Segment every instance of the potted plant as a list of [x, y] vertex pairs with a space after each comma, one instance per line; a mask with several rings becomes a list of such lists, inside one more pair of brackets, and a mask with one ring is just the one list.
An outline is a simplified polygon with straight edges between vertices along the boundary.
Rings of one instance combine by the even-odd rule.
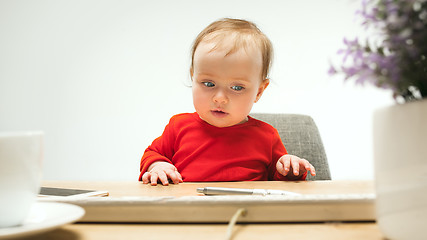
[[427, 221], [427, 0], [363, 0], [361, 9], [357, 13], [363, 20], [363, 24], [369, 32], [369, 37], [362, 41], [357, 38], [353, 40], [344, 40], [345, 47], [338, 52], [343, 55], [343, 63], [339, 66], [331, 66], [329, 73], [333, 75], [344, 75], [346, 79], [354, 79], [357, 84], [369, 83], [381, 88], [390, 90], [397, 104], [376, 111], [374, 115], [374, 149], [377, 220], [380, 227], [385, 236], [392, 239], [425, 239], [423, 231]]

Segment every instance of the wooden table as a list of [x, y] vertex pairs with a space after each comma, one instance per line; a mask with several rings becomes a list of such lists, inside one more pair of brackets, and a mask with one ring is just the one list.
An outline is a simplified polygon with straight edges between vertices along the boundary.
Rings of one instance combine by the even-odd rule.
[[[304, 182], [257, 182], [199, 183], [185, 183], [177, 185], [163, 186], [153, 186], [145, 185], [139, 182], [55, 182], [44, 182], [42, 186], [108, 190], [111, 197], [140, 196], [197, 196], [196, 188], [206, 186], [215, 186], [249, 188], [285, 189], [291, 191], [308, 194], [325, 193], [331, 194], [346, 193], [374, 193], [372, 181], [326, 181]], [[60, 228], [29, 239], [63, 239], [67, 240], [106, 239], [185, 239], [225, 239], [227, 224], [217, 224], [207, 223], [199, 224], [193, 223], [189, 224], [143, 223], [76, 223], [66, 225]], [[273, 239], [314, 239], [318, 240], [327, 239], [360, 239], [373, 240], [383, 239], [382, 235], [374, 221], [368, 222], [336, 222], [264, 223], [236, 224], [233, 233], [233, 239], [260, 239], [264, 238]]]

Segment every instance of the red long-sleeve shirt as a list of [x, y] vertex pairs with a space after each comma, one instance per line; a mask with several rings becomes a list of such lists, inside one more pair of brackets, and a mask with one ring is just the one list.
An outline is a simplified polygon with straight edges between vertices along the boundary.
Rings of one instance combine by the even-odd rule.
[[[276, 165], [279, 158], [287, 153], [285, 148], [276, 129], [266, 123], [250, 117], [247, 122], [234, 126], [221, 128], [213, 126], [200, 119], [197, 113], [184, 113], [172, 117], [161, 136], [155, 140], [145, 151], [141, 160], [139, 181], [153, 162], [161, 160], [171, 163], [177, 168], [185, 182], [221, 181], [289, 180], [277, 172]], [[307, 174], [304, 174], [300, 180], [304, 180]]]

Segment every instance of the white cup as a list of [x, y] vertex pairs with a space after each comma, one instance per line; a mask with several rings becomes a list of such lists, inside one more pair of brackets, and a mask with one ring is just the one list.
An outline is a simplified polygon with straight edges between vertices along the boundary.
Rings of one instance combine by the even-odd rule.
[[35, 203], [40, 187], [42, 171], [43, 149], [43, 132], [22, 132], [10, 133], [0, 132], [0, 227], [10, 227], [19, 225], [24, 221], [28, 214], [33, 203]]

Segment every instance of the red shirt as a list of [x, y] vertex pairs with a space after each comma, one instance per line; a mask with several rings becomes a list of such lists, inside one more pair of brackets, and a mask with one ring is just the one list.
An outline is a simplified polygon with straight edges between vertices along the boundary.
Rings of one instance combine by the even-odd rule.
[[[276, 165], [279, 158], [287, 153], [278, 133], [271, 125], [248, 116], [248, 121], [234, 126], [221, 128], [213, 126], [202, 120], [197, 113], [184, 113], [172, 117], [161, 136], [155, 140], [145, 151], [141, 160], [139, 181], [153, 162], [161, 160], [171, 163], [177, 168], [185, 182], [220, 181], [244, 181], [289, 180], [277, 172]], [[301, 180], [305, 180], [305, 173]]]

